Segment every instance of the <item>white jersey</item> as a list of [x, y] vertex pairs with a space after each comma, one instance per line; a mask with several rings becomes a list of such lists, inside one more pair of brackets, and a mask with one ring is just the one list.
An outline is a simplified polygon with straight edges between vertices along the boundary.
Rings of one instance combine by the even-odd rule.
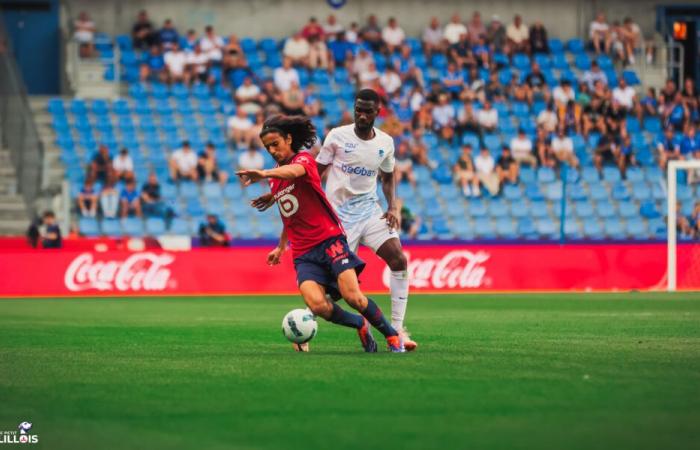
[[332, 129], [327, 136], [316, 160], [319, 164], [330, 165], [326, 186], [326, 194], [343, 224], [347, 226], [370, 219], [379, 207], [377, 192], [377, 177], [380, 171], [390, 173], [394, 171], [394, 143], [392, 138], [381, 130], [374, 128], [375, 136], [372, 140], [361, 140], [354, 132], [354, 123]]

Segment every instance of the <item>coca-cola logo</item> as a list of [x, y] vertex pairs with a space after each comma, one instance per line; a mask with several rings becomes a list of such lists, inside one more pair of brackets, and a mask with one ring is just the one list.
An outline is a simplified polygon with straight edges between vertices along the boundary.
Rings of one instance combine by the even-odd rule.
[[174, 260], [174, 256], [167, 254], [157, 254], [150, 252], [140, 252], [131, 255], [123, 261], [114, 260], [96, 261], [91, 253], [84, 253], [75, 258], [67, 268], [64, 278], [65, 286], [71, 291], [77, 292], [92, 289], [103, 291], [161, 291], [167, 288], [171, 275], [171, 271], [167, 266]]
[[[473, 252], [465, 250], [455, 250], [449, 252], [439, 259], [432, 258], [418, 259], [411, 259], [409, 252], [405, 253], [409, 261], [408, 266], [408, 274], [410, 285], [416, 288], [430, 288], [434, 289], [455, 288], [477, 288], [482, 287], [487, 283], [485, 262], [490, 258], [490, 254], [484, 251]], [[383, 273], [383, 284], [389, 288], [390, 270], [387, 266]]]

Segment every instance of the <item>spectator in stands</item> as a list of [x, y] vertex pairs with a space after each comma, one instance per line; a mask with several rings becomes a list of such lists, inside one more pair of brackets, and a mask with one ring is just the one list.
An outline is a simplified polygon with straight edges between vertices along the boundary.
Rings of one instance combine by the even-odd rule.
[[168, 80], [171, 83], [181, 82], [188, 83], [190, 82], [190, 73], [186, 70], [187, 66], [187, 54], [181, 49], [178, 40], [171, 45], [170, 50], [164, 54], [164, 62], [167, 70]]
[[443, 35], [445, 40], [447, 41], [448, 45], [453, 45], [457, 43], [460, 39], [462, 35], [468, 35], [468, 30], [465, 24], [461, 22], [459, 14], [455, 13], [451, 16], [451, 21], [445, 26]]
[[158, 45], [153, 45], [150, 50], [146, 59], [140, 66], [140, 77], [141, 81], [157, 81], [166, 82], [168, 78], [168, 72], [165, 63], [164, 57]]
[[199, 154], [196, 168], [199, 181], [210, 182], [218, 181], [224, 187], [228, 179], [228, 173], [221, 169], [218, 165], [215, 148], [212, 142], [208, 142], [205, 147], [204, 151]]
[[79, 43], [79, 53], [82, 58], [89, 58], [95, 55], [94, 36], [96, 29], [95, 23], [94, 23], [86, 11], [81, 11], [73, 24], [74, 28], [73, 38]]
[[437, 163], [429, 159], [428, 147], [424, 139], [424, 130], [417, 129], [412, 131], [410, 139], [408, 141], [411, 151], [412, 159], [416, 164], [425, 166], [434, 169], [437, 167]]
[[309, 47], [308, 62], [308, 67], [313, 68], [318, 68], [327, 69], [329, 65], [328, 49], [325, 43], [325, 36], [323, 28], [319, 25], [314, 17], [311, 17], [309, 21], [302, 30], [302, 35], [308, 42]]
[[640, 47], [642, 36], [640, 27], [629, 17], [625, 17], [621, 31], [621, 35], [624, 46], [626, 57], [626, 61], [630, 64], [635, 64], [635, 53]]
[[625, 128], [620, 129], [619, 148], [619, 155], [617, 163], [623, 179], [626, 178], [626, 172], [628, 167], [637, 165], [636, 157], [632, 145], [630, 136]]
[[300, 84], [299, 76], [297, 71], [292, 65], [292, 61], [288, 58], [284, 58], [282, 67], [278, 67], [274, 72], [274, 83], [277, 88], [281, 92], [288, 90], [291, 86], [291, 82], [297, 82], [295, 83]]
[[592, 98], [590, 104], [584, 108], [581, 116], [582, 118], [582, 129], [584, 137], [587, 137], [591, 131], [597, 131], [601, 133], [607, 133], [606, 124], [606, 119], [607, 105], [602, 99], [596, 96]]
[[243, 109], [239, 108], [234, 116], [230, 117], [227, 124], [229, 137], [235, 145], [236, 145], [240, 148], [247, 148], [250, 144], [252, 140], [252, 135], [253, 123], [246, 112]]
[[196, 30], [192, 29], [189, 29], [186, 34], [181, 43], [182, 49], [188, 52], [193, 51], [195, 47], [199, 40]]
[[457, 68], [457, 66], [453, 61], [448, 64], [447, 70], [441, 78], [441, 83], [445, 90], [451, 95], [452, 99], [458, 99], [463, 89], [465, 82], [463, 72]]
[[210, 72], [210, 67], [209, 58], [202, 48], [200, 44], [196, 44], [192, 52], [187, 53], [186, 58], [186, 64], [190, 73], [189, 74], [190, 80], [209, 84], [213, 84], [214, 79]]
[[553, 133], [557, 129], [558, 121], [558, 117], [551, 102], [550, 102], [546, 104], [546, 107], [538, 115], [536, 121], [537, 126], [543, 129], [548, 133]]
[[400, 92], [402, 84], [401, 79], [395, 68], [389, 64], [386, 68], [384, 73], [379, 77], [379, 81], [381, 85], [386, 92], [389, 97], [391, 97]]
[[376, 16], [372, 14], [368, 17], [366, 25], [361, 28], [360, 32], [360, 36], [364, 42], [370, 45], [373, 51], [379, 51], [382, 46], [382, 31], [378, 24]]
[[696, 238], [700, 238], [700, 201], [696, 201], [694, 205], [693, 210], [690, 217], [690, 222], [693, 227]]
[[155, 173], [150, 172], [147, 180], [142, 186], [140, 198], [143, 214], [148, 217], [161, 217], [165, 216], [165, 207], [162, 200], [161, 193], [161, 187]]
[[476, 60], [480, 67], [487, 69], [489, 69], [491, 65], [491, 60], [490, 49], [486, 42], [484, 37], [478, 37], [472, 48], [473, 53]]
[[479, 135], [481, 134], [481, 130], [478, 121], [477, 115], [473, 107], [473, 103], [470, 101], [466, 101], [461, 109], [457, 112], [457, 129], [459, 134], [462, 135], [465, 133], [475, 133]]
[[665, 170], [666, 168], [667, 161], [672, 160], [681, 160], [683, 157], [680, 151], [680, 141], [676, 136], [673, 127], [667, 127], [664, 132], [664, 135], [657, 140], [658, 160], [660, 167]]
[[435, 53], [443, 53], [445, 50], [445, 42], [443, 38], [443, 31], [437, 17], [433, 16], [430, 21], [429, 26], [424, 29], [422, 36], [423, 51], [428, 59]]
[[451, 142], [454, 135], [454, 130], [456, 126], [456, 113], [450, 101], [449, 95], [445, 93], [439, 95], [438, 103], [434, 108], [432, 112], [433, 118], [434, 130], [441, 138], [447, 142]]
[[486, 34], [486, 38], [492, 49], [492, 51], [502, 51], [508, 55], [511, 53], [506, 34], [506, 30], [498, 15], [493, 15]]
[[626, 113], [618, 101], [613, 100], [610, 106], [606, 109], [605, 126], [608, 132], [616, 136], [620, 134], [621, 130], [626, 128]]
[[607, 86], [608, 82], [606, 74], [601, 70], [597, 61], [593, 60], [591, 63], [590, 69], [585, 71], [581, 80], [582, 82], [586, 83], [590, 91], [595, 91], [595, 85], [597, 82], [601, 82], [603, 86]]
[[139, 194], [136, 189], [136, 185], [134, 179], [130, 179], [126, 181], [125, 187], [122, 190], [120, 196], [120, 209], [122, 218], [125, 218], [131, 215], [138, 217], [142, 217], [142, 212]]
[[124, 147], [120, 151], [116, 158], [115, 157], [112, 163], [113, 167], [114, 176], [116, 180], [125, 180], [129, 179], [133, 177], [134, 165], [133, 160], [129, 154], [128, 149]]
[[369, 70], [370, 65], [374, 63], [374, 59], [371, 53], [364, 48], [360, 46], [357, 57], [354, 59], [351, 72], [358, 80], [361, 74]]
[[658, 115], [659, 102], [657, 96], [655, 88], [649, 87], [647, 90], [647, 94], [640, 100], [639, 117], [640, 122], [644, 117], [654, 117]]
[[345, 67], [349, 70], [352, 69], [350, 65], [353, 59], [355, 44], [351, 43], [347, 40], [344, 32], [341, 32], [336, 35], [335, 39], [328, 43], [328, 48], [332, 58], [332, 67]]
[[112, 164], [112, 158], [107, 147], [104, 145], [100, 145], [98, 151], [92, 159], [89, 168], [88, 178], [95, 182], [100, 182], [103, 184], [107, 184], [107, 182], [114, 179], [114, 174]]
[[575, 95], [575, 99], [576, 103], [580, 105], [583, 109], [590, 105], [591, 99], [591, 93], [588, 87], [588, 84], [584, 82], [580, 82], [578, 85], [578, 91]]
[[[527, 83], [521, 83], [519, 74], [513, 72], [510, 83], [505, 87], [506, 94], [509, 100], [516, 102], [525, 103], [529, 103], [530, 95], [530, 91]], [[493, 101], [504, 101], [502, 100], [496, 100], [494, 97]]]
[[677, 201], [676, 206], [676, 229], [679, 234], [683, 237], [692, 237], [694, 233], [693, 228], [690, 221], [688, 217], [684, 216], [682, 212], [682, 205], [681, 201]]
[[405, 140], [401, 140], [396, 150], [395, 161], [395, 179], [397, 184], [405, 180], [409, 182], [414, 188], [416, 185], [416, 179], [413, 170], [413, 162], [408, 144]]
[[42, 239], [42, 247], [46, 249], [57, 248], [62, 248], [62, 237], [60, 228], [56, 222], [55, 214], [51, 211], [46, 211], [42, 217], [43, 228]]
[[530, 48], [533, 54], [541, 53], [544, 54], [548, 54], [549, 52], [548, 36], [545, 28], [541, 21], [536, 21], [531, 27], [529, 33]]
[[616, 20], [612, 24], [609, 30], [609, 35], [610, 47], [613, 54], [617, 59], [625, 64], [627, 61], [625, 53], [625, 47], [623, 37], [624, 32], [620, 22]]
[[684, 86], [681, 92], [682, 101], [688, 113], [689, 120], [696, 123], [700, 121], [700, 101], [695, 87], [695, 83], [693, 79], [688, 76], [684, 81]]
[[342, 24], [338, 22], [334, 14], [330, 14], [327, 18], [326, 22], [323, 26], [324, 36], [325, 40], [329, 42], [337, 39], [339, 34], [342, 34], [344, 39], [345, 30]]
[[304, 93], [305, 99], [303, 109], [303, 113], [310, 117], [315, 117], [320, 115], [322, 107], [321, 102], [317, 94], [315, 86], [309, 85]]
[[380, 129], [388, 134], [395, 140], [401, 139], [403, 134], [405, 130], [403, 125], [396, 115], [393, 110], [388, 110], [381, 126], [380, 125]]
[[285, 58], [289, 58], [294, 66], [308, 67], [309, 62], [310, 46], [308, 42], [304, 37], [300, 31], [286, 41], [282, 52]]
[[517, 135], [511, 139], [509, 151], [512, 151], [512, 156], [518, 164], [526, 164], [532, 167], [537, 167], [537, 159], [533, 151], [533, 144], [531, 139], [526, 134], [524, 129], [520, 128]]
[[578, 167], [579, 163], [574, 151], [573, 140], [567, 134], [564, 126], [559, 126], [556, 135], [551, 141], [551, 149], [557, 161], [561, 163], [563, 162], [574, 168]]
[[515, 15], [513, 21], [506, 29], [506, 35], [510, 49], [514, 53], [522, 52], [523, 53], [530, 53], [529, 29], [527, 25], [523, 23], [520, 15]]
[[93, 183], [90, 179], [87, 179], [84, 184], [78, 196], [77, 203], [81, 215], [85, 217], [96, 217], [97, 212], [98, 196]]
[[375, 83], [379, 81], [380, 77], [380, 73], [378, 71], [374, 62], [370, 62], [368, 68], [364, 71], [359, 73], [358, 78], [359, 85], [360, 89], [369, 88], [373, 88]]
[[206, 217], [206, 221], [200, 224], [199, 233], [200, 245], [205, 246], [229, 246], [230, 238], [226, 232], [225, 226], [218, 218], [216, 214], [209, 213]]
[[399, 26], [397, 20], [393, 17], [388, 18], [387, 26], [382, 31], [382, 38], [385, 48], [386, 53], [390, 55], [395, 53], [403, 45], [405, 38], [405, 31]]
[[399, 208], [401, 216], [400, 225], [401, 223], [401, 231], [411, 239], [415, 239], [417, 235], [420, 228], [420, 218], [415, 215], [403, 202], [401, 199], [397, 199], [397, 205]]
[[119, 193], [115, 190], [114, 181], [110, 180], [104, 186], [100, 194], [100, 207], [104, 218], [116, 218], [117, 216], [119, 204]]
[[350, 26], [345, 32], [345, 38], [349, 43], [356, 44], [358, 43], [360, 35], [360, 30], [358, 25], [356, 22], [352, 22]]
[[526, 92], [526, 85], [520, 83], [518, 75], [514, 73], [511, 82], [508, 86], [505, 86], [501, 83], [499, 74], [496, 70], [490, 73], [485, 92], [488, 99], [494, 102], [505, 102], [507, 95], [512, 100], [525, 101], [527, 97]]
[[532, 105], [534, 101], [543, 101], [548, 102], [550, 98], [550, 94], [546, 79], [541, 71], [539, 64], [532, 61], [530, 73], [524, 78], [528, 89], [527, 96], [528, 94], [528, 102]]
[[[583, 110], [579, 104], [573, 100], [569, 100], [566, 104], [559, 107], [557, 112], [558, 114], [558, 121], [560, 125], [565, 127], [565, 130], [569, 133], [574, 133], [581, 134], [582, 130]], [[584, 136], [588, 136], [588, 133], [584, 131]], [[592, 122], [589, 122], [589, 127], [592, 127]]]
[[166, 19], [163, 24], [163, 27], [159, 30], [158, 35], [158, 40], [164, 51], [171, 50], [175, 44], [179, 44], [180, 37], [171, 19]]
[[287, 115], [304, 115], [305, 96], [304, 93], [297, 82], [292, 81], [290, 87], [291, 88], [281, 93], [281, 104], [283, 113]]
[[547, 167], [552, 168], [556, 167], [557, 160], [552, 148], [552, 140], [549, 133], [542, 127], [537, 127], [536, 136], [534, 143], [535, 150], [539, 165], [543, 167]]
[[243, 81], [243, 82], [236, 90], [234, 96], [239, 109], [244, 110], [246, 114], [254, 114], [261, 110], [261, 96], [262, 92], [258, 86], [254, 84], [251, 76], [246, 76]]
[[602, 174], [603, 165], [607, 163], [612, 164], [617, 164], [620, 158], [620, 148], [614, 136], [610, 134], [604, 133], [600, 138], [597, 146], [594, 152], [593, 159], [594, 164], [598, 171]]
[[153, 25], [149, 19], [146, 10], [141, 10], [138, 14], [137, 19], [132, 28], [132, 39], [134, 48], [144, 50], [149, 48], [157, 43], [157, 37]]
[[262, 154], [255, 145], [250, 145], [245, 152], [243, 152], [239, 155], [238, 162], [238, 170], [260, 170], [264, 168], [264, 159]]
[[205, 32], [199, 42], [200, 49], [207, 57], [209, 62], [216, 64], [221, 63], [223, 57], [224, 41], [220, 36], [216, 34], [212, 25], [207, 25], [205, 28]]
[[575, 91], [573, 89], [569, 80], [564, 79], [560, 81], [560, 85], [555, 87], [552, 91], [552, 97], [558, 109], [564, 106], [570, 101], [574, 101], [576, 97]]
[[425, 85], [423, 74], [420, 68], [416, 64], [415, 59], [411, 53], [411, 47], [406, 44], [402, 46], [398, 55], [393, 55], [391, 59], [392, 64], [401, 79], [402, 83], [412, 82], [421, 87]]
[[668, 102], [672, 101], [678, 91], [676, 84], [673, 79], [667, 79], [665, 84], [660, 93], [665, 99]]
[[491, 102], [487, 100], [482, 106], [484, 107], [477, 112], [477, 120], [479, 124], [480, 128], [482, 132], [491, 133], [496, 131], [498, 127], [498, 123], [499, 119], [497, 110], [492, 107]]
[[480, 39], [486, 39], [486, 28], [483, 22], [482, 22], [480, 13], [478, 11], [474, 11], [471, 20], [466, 24], [468, 32], [469, 40], [473, 45], [477, 45]]
[[604, 13], [600, 12], [596, 14], [595, 19], [590, 23], [589, 30], [589, 37], [596, 53], [609, 53], [611, 44], [610, 28], [606, 20]]
[[672, 126], [676, 131], [681, 132], [684, 130], [687, 120], [689, 116], [689, 112], [685, 104], [684, 105], [681, 92], [678, 91], [673, 95], [672, 100], [665, 99], [662, 115], [664, 126]]
[[[489, 193], [493, 196], [497, 195], [499, 191], [499, 178], [495, 171], [495, 161], [488, 149], [484, 146], [482, 146], [479, 154], [474, 160], [474, 165], [477, 177], [482, 185], [486, 188]], [[476, 197], [481, 195], [480, 190], [472, 190], [472, 194]]]
[[693, 159], [693, 157], [700, 149], [700, 135], [697, 134], [695, 125], [691, 123], [686, 127], [686, 130], [680, 142], [680, 152], [682, 159]]
[[618, 86], [612, 90], [612, 96], [613, 100], [617, 101], [620, 105], [626, 112], [630, 113], [635, 111], [637, 107], [637, 103], [636, 92], [634, 88], [628, 85], [623, 77], [619, 81]]
[[177, 150], [171, 155], [169, 164], [171, 179], [175, 181], [184, 180], [197, 181], [197, 156], [191, 147], [189, 141], [183, 141], [181, 148]]
[[460, 71], [463, 68], [471, 69], [477, 67], [477, 60], [475, 57], [468, 39], [468, 34], [464, 32], [458, 39], [456, 43], [452, 44], [448, 47], [448, 54], [450, 62], [455, 64]]
[[316, 41], [325, 39], [325, 33], [323, 28], [317, 21], [316, 17], [310, 17], [309, 20], [301, 30], [303, 37], [309, 41], [309, 43]]
[[517, 184], [519, 172], [519, 162], [515, 159], [507, 145], [503, 145], [501, 154], [498, 159], [496, 166], [496, 171], [501, 189], [505, 184], [506, 182], [512, 184]]
[[223, 49], [223, 59], [222, 63], [225, 75], [236, 69], [248, 69], [248, 63], [238, 38], [236, 34], [230, 34], [228, 40]]
[[469, 197], [473, 195], [476, 197], [480, 196], [479, 180], [476, 174], [473, 161], [472, 160], [472, 149], [471, 145], [467, 144], [462, 146], [462, 152], [453, 167], [453, 175], [456, 182], [462, 190], [464, 196]]

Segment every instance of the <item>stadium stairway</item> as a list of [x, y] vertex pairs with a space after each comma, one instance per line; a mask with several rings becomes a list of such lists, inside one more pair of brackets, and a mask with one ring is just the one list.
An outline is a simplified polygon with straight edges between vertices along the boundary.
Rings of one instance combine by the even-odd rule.
[[[55, 143], [55, 133], [53, 130], [51, 122], [51, 116], [46, 109], [46, 104], [49, 98], [55, 97], [37, 96], [29, 96], [30, 107], [32, 112], [39, 136], [44, 148], [44, 168], [46, 172], [44, 178], [47, 183], [47, 188], [53, 190], [59, 190], [64, 176], [64, 167], [60, 160], [60, 150]], [[69, 99], [73, 97], [65, 97], [65, 99]]]
[[10, 150], [1, 147], [0, 152], [0, 235], [20, 235], [24, 233], [28, 224], [28, 215], [25, 203], [23, 197], [17, 193], [17, 180], [15, 170], [11, 158]]

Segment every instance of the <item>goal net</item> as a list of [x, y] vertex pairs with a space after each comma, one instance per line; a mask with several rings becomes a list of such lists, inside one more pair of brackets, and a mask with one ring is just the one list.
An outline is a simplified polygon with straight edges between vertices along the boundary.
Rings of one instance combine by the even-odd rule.
[[[695, 289], [700, 289], [700, 237], [697, 232], [698, 228], [697, 221], [700, 217], [692, 217], [697, 203], [700, 202], [700, 160], [687, 160], [685, 161], [669, 161], [667, 169], [668, 194], [667, 211], [667, 291]], [[679, 184], [681, 171], [685, 172], [685, 182]], [[694, 185], [686, 182], [694, 182]]]

